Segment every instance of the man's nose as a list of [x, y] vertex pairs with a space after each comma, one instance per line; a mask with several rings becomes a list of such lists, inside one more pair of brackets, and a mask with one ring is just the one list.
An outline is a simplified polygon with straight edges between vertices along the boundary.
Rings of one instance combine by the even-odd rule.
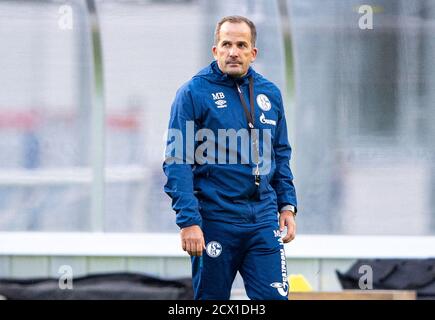
[[236, 47], [231, 47], [229, 53], [230, 56], [233, 57], [237, 57], [238, 55], [238, 51]]

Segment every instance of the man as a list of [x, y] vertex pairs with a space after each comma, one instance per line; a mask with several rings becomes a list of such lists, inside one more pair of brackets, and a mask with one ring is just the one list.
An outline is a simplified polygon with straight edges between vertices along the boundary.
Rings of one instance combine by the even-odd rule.
[[[164, 190], [172, 199], [173, 208], [176, 212], [176, 223], [181, 229], [181, 246], [191, 257], [195, 299], [229, 299], [235, 276], [238, 270], [243, 277], [247, 295], [252, 299], [287, 299], [288, 285], [283, 244], [292, 240], [295, 236], [296, 195], [289, 163], [291, 154], [282, 99], [279, 88], [254, 71], [250, 65], [257, 56], [255, 25], [245, 17], [231, 16], [222, 19], [216, 26], [215, 41], [212, 51], [215, 61], [202, 70], [178, 90], [172, 106], [165, 162], [163, 168], [168, 179]], [[231, 133], [237, 133], [236, 139], [240, 138], [231, 148], [226, 144]], [[216, 157], [216, 150], [230, 153]], [[288, 231], [281, 240], [281, 233], [286, 226]], [[243, 150], [251, 150], [249, 160]], [[193, 145], [196, 149], [195, 154], [189, 151]], [[224, 131], [228, 135], [220, 140]], [[248, 149], [244, 137], [248, 137]]]

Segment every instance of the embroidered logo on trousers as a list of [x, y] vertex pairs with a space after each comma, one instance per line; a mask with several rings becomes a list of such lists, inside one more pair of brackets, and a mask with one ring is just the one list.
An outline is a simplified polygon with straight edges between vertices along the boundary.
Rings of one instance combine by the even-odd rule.
[[208, 243], [206, 247], [206, 254], [212, 258], [217, 258], [222, 252], [222, 246], [219, 242], [215, 241], [212, 241]]

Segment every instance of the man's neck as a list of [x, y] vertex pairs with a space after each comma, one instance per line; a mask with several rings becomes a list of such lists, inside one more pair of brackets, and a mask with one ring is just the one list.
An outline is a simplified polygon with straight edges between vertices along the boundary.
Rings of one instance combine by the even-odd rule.
[[228, 76], [234, 79], [239, 79], [245, 76], [246, 74], [247, 76], [247, 72], [242, 75], [232, 75], [228, 74]]

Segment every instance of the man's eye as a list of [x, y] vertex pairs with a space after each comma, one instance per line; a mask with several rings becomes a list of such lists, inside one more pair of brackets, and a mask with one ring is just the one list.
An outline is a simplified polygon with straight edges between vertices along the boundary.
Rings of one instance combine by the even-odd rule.
[[243, 43], [238, 45], [240, 46], [238, 47], [242, 48], [246, 48], [247, 46], [247, 45]]
[[223, 46], [225, 47], [229, 47], [231, 45], [228, 43], [224, 43]]

